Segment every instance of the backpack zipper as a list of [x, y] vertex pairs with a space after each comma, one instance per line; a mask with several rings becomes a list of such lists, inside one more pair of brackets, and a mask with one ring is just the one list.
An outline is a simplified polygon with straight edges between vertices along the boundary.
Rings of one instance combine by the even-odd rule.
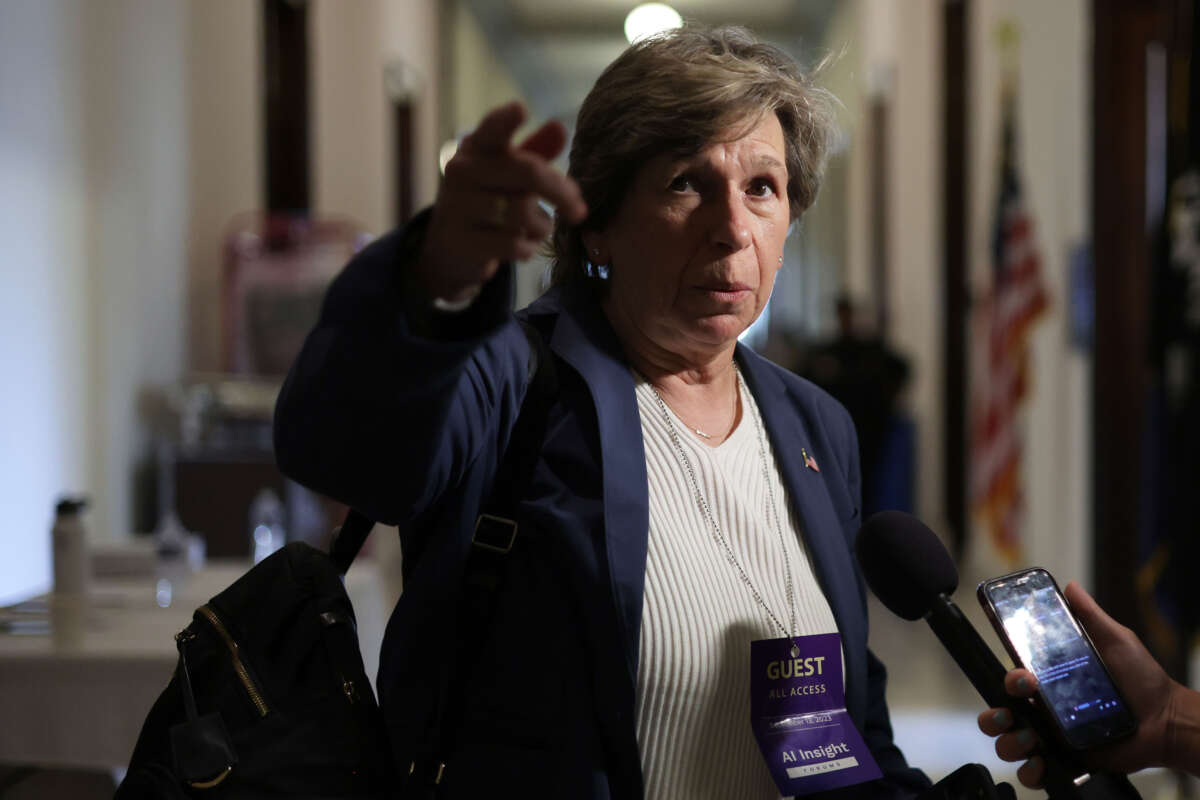
[[190, 624], [174, 636], [177, 648], [195, 639], [197, 635]]
[[213, 609], [207, 604], [196, 609], [206, 619], [224, 641], [230, 651], [235, 672], [261, 717], [265, 717], [269, 711], [268, 707], [261, 693], [255, 684], [241, 658], [239, 645], [230, 634]]

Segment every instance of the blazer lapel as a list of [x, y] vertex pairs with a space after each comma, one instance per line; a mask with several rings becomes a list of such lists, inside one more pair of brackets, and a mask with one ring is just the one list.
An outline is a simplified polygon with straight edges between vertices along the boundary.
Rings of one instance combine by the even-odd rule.
[[592, 395], [598, 420], [604, 483], [605, 546], [614, 604], [626, 668], [631, 682], [636, 679], [649, 521], [646, 467], [639, 415], [632, 376], [621, 354], [619, 343], [599, 308], [589, 302], [577, 304], [559, 316], [550, 342], [551, 348], [582, 376]]
[[846, 662], [846, 695], [852, 716], [861, 721], [862, 714], [859, 687], [865, 687], [866, 671], [865, 655], [866, 619], [859, 596], [854, 563], [851, 558], [843, 530], [826, 487], [826, 475], [805, 466], [803, 451], [826, 464], [826, 470], [836, 470], [833, 455], [823, 453], [806, 427], [801, 410], [809, 405], [797, 401], [769, 363], [742, 345], [738, 345], [737, 356], [742, 371], [759, 407], [783, 481], [788, 490], [792, 509], [802, 524], [802, 536], [845, 644]]

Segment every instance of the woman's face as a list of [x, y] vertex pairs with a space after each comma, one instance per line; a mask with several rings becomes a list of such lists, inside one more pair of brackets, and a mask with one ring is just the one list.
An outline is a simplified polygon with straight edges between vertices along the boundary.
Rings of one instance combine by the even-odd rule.
[[740, 139], [709, 145], [694, 155], [680, 158], [665, 154], [649, 161], [639, 170], [617, 215], [602, 232], [586, 234], [584, 240], [595, 263], [610, 264], [610, 291], [604, 307], [623, 339], [635, 338], [634, 346], [650, 346], [689, 360], [707, 359], [733, 345], [737, 337], [759, 316], [772, 291], [790, 221], [784, 136], [776, 115], [770, 114]]

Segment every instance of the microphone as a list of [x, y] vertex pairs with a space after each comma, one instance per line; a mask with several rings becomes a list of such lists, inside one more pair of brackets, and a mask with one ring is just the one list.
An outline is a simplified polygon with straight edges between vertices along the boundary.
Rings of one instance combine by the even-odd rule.
[[916, 517], [897, 511], [883, 511], [872, 516], [861, 528], [856, 543], [856, 555], [867, 583], [873, 592], [887, 608], [901, 618], [912, 621], [924, 618], [988, 706], [1017, 708], [1027, 702], [1009, 696], [1003, 687], [1005, 668], [950, 597], [958, 586], [958, 574], [952, 559], [935, 534]]
[[1125, 777], [1108, 774], [1089, 775], [1075, 754], [1059, 742], [1052, 724], [1029, 699], [1011, 697], [1004, 689], [1005, 668], [950, 596], [958, 586], [958, 573], [953, 561], [936, 535], [917, 518], [899, 511], [882, 511], [872, 516], [860, 529], [854, 549], [867, 585], [883, 604], [899, 617], [912, 621], [924, 619], [988, 706], [1010, 708], [1018, 725], [1031, 726], [1039, 736], [1045, 763], [1044, 784], [1052, 798], [1141, 798]]

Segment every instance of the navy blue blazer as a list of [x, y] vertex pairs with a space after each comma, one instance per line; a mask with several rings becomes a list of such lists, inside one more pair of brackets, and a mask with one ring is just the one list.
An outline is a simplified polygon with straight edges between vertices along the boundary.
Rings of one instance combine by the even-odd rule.
[[[530, 490], [521, 503], [519, 544], [487, 629], [457, 632], [455, 606], [475, 517], [493, 479], [529, 378], [530, 344], [511, 314], [512, 271], [504, 267], [467, 312], [443, 316], [413, 305], [404, 270], [422, 231], [419, 223], [375, 241], [349, 264], [328, 291], [321, 317], [289, 375], [276, 406], [275, 444], [280, 467], [291, 477], [400, 529], [404, 556], [405, 588], [387, 626], [377, 683], [399, 769], [445, 759], [444, 796], [463, 797], [479, 792], [528, 797], [641, 798], [643, 791], [633, 715], [648, 529], [648, 491], [641, 430], [632, 377], [618, 341], [595, 301], [584, 290], [552, 290], [520, 314], [541, 330], [557, 360], [559, 391]], [[824, 392], [739, 345], [735, 356], [759, 407], [808, 550], [844, 642], [847, 707], [885, 777], [835, 794], [870, 797], [910, 797], [929, 783], [895, 748], [886, 706], [884, 667], [867, 649], [867, 606], [851, 545], [860, 523], [858, 455], [854, 427], [846, 411]], [[447, 688], [460, 702], [447, 754], [433, 753], [429, 725], [451, 660], [465, 662], [464, 678]], [[804, 467], [802, 448], [820, 463], [820, 473]]]

